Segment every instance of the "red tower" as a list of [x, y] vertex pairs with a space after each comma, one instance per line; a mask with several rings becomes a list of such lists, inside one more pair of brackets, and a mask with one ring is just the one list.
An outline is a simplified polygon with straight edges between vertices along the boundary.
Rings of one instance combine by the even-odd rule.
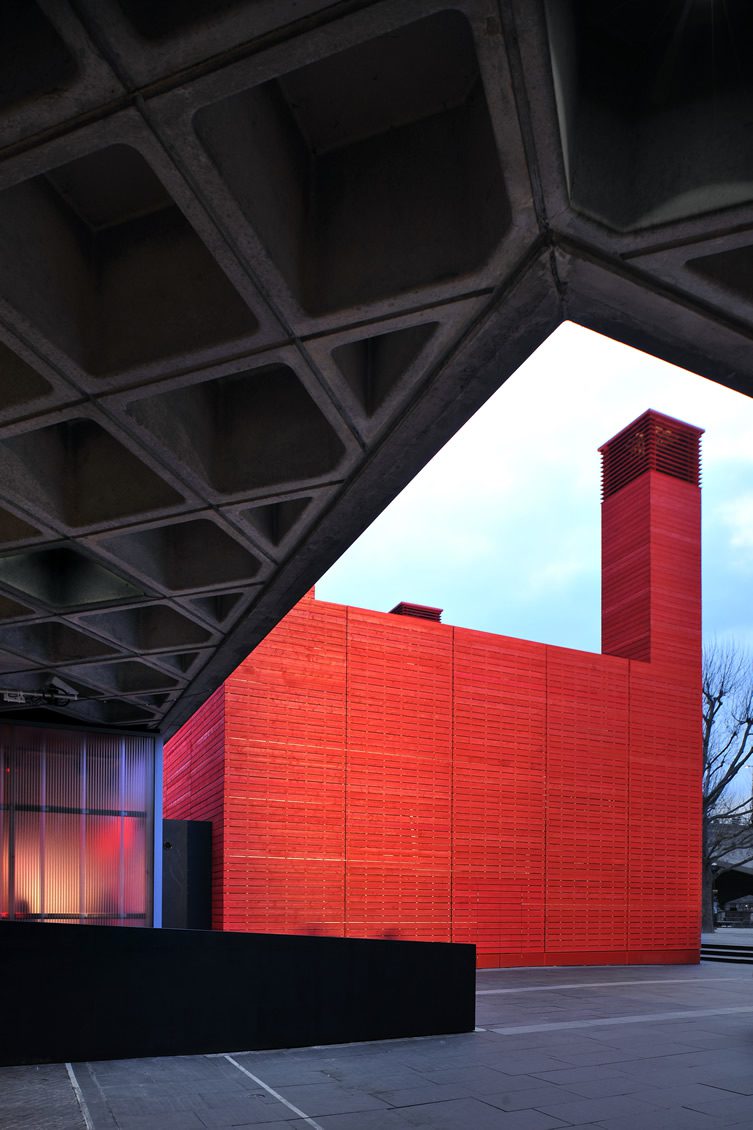
[[698, 895], [701, 819], [701, 556], [700, 439], [702, 430], [649, 410], [602, 447], [602, 652], [642, 661], [631, 663], [629, 795], [629, 940], [634, 947], [650, 949], [669, 927], [673, 909], [664, 902], [664, 892], [687, 876], [687, 900], [695, 906]]
[[603, 654], [592, 654], [443, 625], [419, 605], [401, 604], [390, 615], [304, 598], [165, 748], [165, 815], [211, 819], [214, 827], [215, 927], [229, 929], [474, 941], [480, 965], [694, 961], [699, 950], [700, 754], [700, 512], [698, 479], [700, 430], [649, 411], [603, 447]]

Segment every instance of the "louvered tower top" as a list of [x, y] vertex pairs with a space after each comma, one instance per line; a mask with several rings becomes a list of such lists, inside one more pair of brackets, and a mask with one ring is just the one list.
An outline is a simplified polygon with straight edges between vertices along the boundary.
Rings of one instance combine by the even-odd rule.
[[602, 458], [602, 499], [606, 499], [650, 469], [700, 486], [700, 438], [704, 430], [655, 411], [649, 409], [599, 448]]

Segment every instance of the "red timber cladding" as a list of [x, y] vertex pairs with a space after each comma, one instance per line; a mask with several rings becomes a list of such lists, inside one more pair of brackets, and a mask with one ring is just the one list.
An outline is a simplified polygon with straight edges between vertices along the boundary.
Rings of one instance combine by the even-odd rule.
[[532, 964], [532, 955], [543, 956], [545, 909], [545, 721], [546, 715], [545, 648], [538, 644], [454, 628], [453, 827], [453, 941], [476, 943], [479, 965]]
[[650, 480], [651, 547], [651, 571], [652, 665], [660, 664], [674, 668], [674, 678], [696, 685], [699, 702], [701, 693], [701, 529], [700, 490], [697, 486], [651, 471], [646, 477]]
[[552, 647], [547, 648], [546, 877], [546, 948], [550, 962], [562, 964], [626, 960], [627, 918], [629, 691], [629, 663], [613, 658]]
[[674, 665], [680, 679], [700, 677], [701, 618], [700, 491], [696, 485], [650, 470], [605, 500], [602, 507], [602, 649], [604, 653]]
[[452, 631], [437, 623], [349, 608], [348, 613], [346, 844], [347, 934], [351, 936], [388, 936], [412, 939], [448, 940], [451, 932], [451, 888]]
[[631, 718], [628, 902], [628, 945], [631, 961], [642, 961], [646, 953], [655, 955], [649, 960], [692, 961], [698, 960], [700, 899], [701, 769], [699, 691], [692, 683], [684, 688], [672, 674], [664, 673], [659, 667], [632, 663], [630, 672]]
[[323, 604], [309, 596], [299, 603], [226, 682], [225, 928], [262, 932], [344, 934], [345, 718], [345, 608]]
[[[283, 620], [225, 684], [224, 853], [216, 887], [224, 896], [223, 928], [274, 932], [309, 932], [476, 942], [480, 966], [696, 960], [698, 940], [698, 686], [687, 670], [574, 651], [305, 599]], [[169, 815], [212, 815], [196, 807], [200, 774], [208, 774], [221, 744], [221, 719], [212, 739], [212, 714], [223, 701], [219, 692], [168, 746], [166, 800]]]
[[212, 922], [215, 929], [223, 928], [224, 859], [225, 757], [225, 686], [216, 691], [164, 747], [163, 764], [163, 812], [166, 819], [189, 819], [210, 821], [212, 825]]
[[647, 661], [651, 658], [651, 603], [650, 598], [651, 576], [650, 508], [650, 473], [644, 473], [641, 477], [627, 484], [616, 494], [605, 499], [602, 505], [602, 653]]

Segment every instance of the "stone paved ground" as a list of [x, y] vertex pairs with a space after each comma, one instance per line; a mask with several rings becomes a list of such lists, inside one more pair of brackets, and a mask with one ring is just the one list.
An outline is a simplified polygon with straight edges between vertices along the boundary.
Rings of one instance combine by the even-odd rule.
[[[601, 1130], [716, 1130], [730, 1126], [753, 1128], [753, 968], [707, 964], [702, 966], [531, 969], [480, 972], [478, 979], [478, 1031], [468, 1035], [286, 1051], [104, 1062], [72, 1064], [73, 1080], [65, 1065], [0, 1069], [0, 1130], [182, 1130], [235, 1127], [286, 1127], [298, 1130], [543, 1130], [587, 1126]], [[81, 1105], [75, 1097], [73, 1081], [81, 1091]]]

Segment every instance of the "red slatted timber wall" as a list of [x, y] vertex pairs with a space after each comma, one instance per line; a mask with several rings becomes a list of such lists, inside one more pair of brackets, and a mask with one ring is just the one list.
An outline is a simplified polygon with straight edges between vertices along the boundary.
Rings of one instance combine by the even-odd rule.
[[225, 686], [216, 691], [164, 747], [163, 774], [163, 813], [167, 819], [211, 821], [212, 825], [212, 922], [215, 929], [225, 929], [224, 909], [225, 875], [224, 837], [225, 817]]
[[311, 596], [300, 603], [239, 668], [226, 682], [226, 767], [225, 848], [225, 928], [263, 932], [343, 935], [345, 924], [346, 609], [319, 604]]
[[346, 848], [346, 929], [351, 936], [387, 936], [446, 940], [451, 933], [452, 675], [452, 633], [429, 621], [348, 609]]
[[[216, 840], [222, 844], [216, 925], [226, 929], [476, 942], [480, 966], [694, 961], [698, 959], [700, 887], [700, 493], [698, 487], [698, 430], [649, 412], [604, 447], [603, 558], [603, 654], [596, 655], [443, 625], [418, 614], [385, 614], [320, 602], [309, 593], [225, 683], [224, 699], [213, 698], [168, 744], [166, 754], [166, 814], [199, 816], [185, 788], [186, 773], [221, 779], [223, 798], [214, 810]], [[224, 764], [218, 766], [217, 735], [224, 732]], [[208, 750], [210, 765], [193, 767]], [[199, 744], [208, 726], [214, 740]]]
[[460, 629], [446, 629], [454, 638], [453, 815], [453, 941], [476, 943], [479, 965], [521, 965], [543, 960], [545, 925], [545, 824], [546, 647], [530, 642]]

